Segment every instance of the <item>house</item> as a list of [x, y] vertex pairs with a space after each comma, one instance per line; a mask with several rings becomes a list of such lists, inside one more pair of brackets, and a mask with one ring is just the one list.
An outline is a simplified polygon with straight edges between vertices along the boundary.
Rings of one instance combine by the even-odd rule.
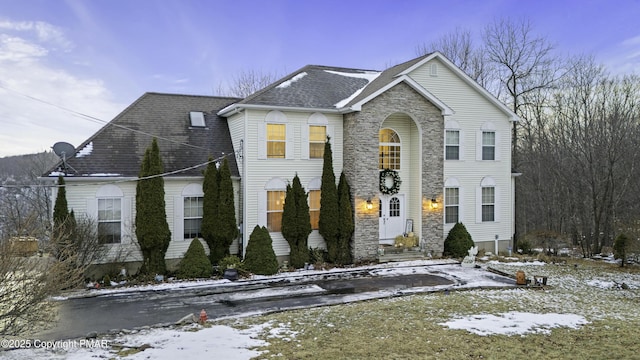
[[[241, 236], [231, 247], [232, 253], [245, 249], [248, 236], [257, 223], [270, 229], [276, 255], [282, 260], [289, 254], [289, 246], [279, 231], [286, 185], [297, 173], [308, 194], [313, 230], [309, 238], [309, 247], [325, 247], [324, 241], [317, 231], [324, 145], [328, 136], [332, 145], [334, 172], [337, 178], [344, 171], [352, 190], [355, 226], [352, 251], [355, 260], [376, 260], [380, 244], [391, 244], [396, 236], [411, 231], [420, 237], [423, 248], [435, 255], [442, 254], [445, 236], [457, 221], [464, 223], [477, 245], [488, 251], [507, 250], [514, 231], [514, 184], [511, 169], [511, 127], [517, 116], [438, 52], [378, 71], [311, 65], [302, 68], [244, 99], [147, 93], [81, 145], [67, 162], [67, 198], [69, 207], [96, 219], [99, 230], [112, 232], [113, 254], [133, 243], [132, 225], [136, 179], [143, 153], [154, 135], [158, 140], [165, 166], [165, 199], [172, 240], [166, 259], [179, 259], [196, 233], [202, 194], [202, 166], [210, 157], [230, 159], [236, 193], [237, 215]], [[136, 260], [136, 249], [130, 249], [127, 258]], [[59, 174], [57, 170], [45, 174], [53, 178]]]

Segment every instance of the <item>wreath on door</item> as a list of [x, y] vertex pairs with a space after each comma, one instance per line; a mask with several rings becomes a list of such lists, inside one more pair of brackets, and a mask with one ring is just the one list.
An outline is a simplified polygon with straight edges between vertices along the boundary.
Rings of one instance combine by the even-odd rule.
[[[379, 188], [381, 193], [385, 195], [393, 195], [399, 192], [401, 183], [402, 182], [397, 171], [390, 169], [383, 169], [379, 175]], [[387, 184], [387, 180], [391, 180], [391, 184], [389, 187]]]

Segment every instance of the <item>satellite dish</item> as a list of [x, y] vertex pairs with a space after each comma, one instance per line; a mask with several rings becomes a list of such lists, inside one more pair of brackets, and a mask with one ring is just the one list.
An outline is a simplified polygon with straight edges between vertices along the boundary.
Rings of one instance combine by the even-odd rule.
[[53, 150], [55, 154], [64, 159], [68, 156], [75, 152], [75, 150], [74, 146], [66, 142], [58, 142], [53, 145]]
[[67, 168], [70, 168], [75, 171], [71, 166], [66, 163], [66, 159], [72, 155], [75, 151], [75, 147], [67, 142], [58, 142], [53, 145], [53, 149], [54, 153], [62, 159], [62, 169], [66, 176]]

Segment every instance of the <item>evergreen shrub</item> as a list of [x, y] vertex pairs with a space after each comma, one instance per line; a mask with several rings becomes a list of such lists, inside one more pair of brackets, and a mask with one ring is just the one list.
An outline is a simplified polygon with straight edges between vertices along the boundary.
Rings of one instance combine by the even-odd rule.
[[198, 239], [193, 239], [187, 251], [179, 264], [179, 269], [176, 276], [181, 279], [198, 278], [207, 278], [211, 276], [212, 272], [212, 267], [208, 257], [202, 244]]
[[468, 250], [475, 245], [472, 239], [465, 226], [461, 223], [456, 223], [447, 236], [444, 243], [444, 256], [449, 256], [459, 258], [464, 257], [468, 255]]
[[272, 246], [272, 240], [268, 231], [265, 227], [256, 226], [251, 233], [247, 246], [244, 264], [245, 269], [255, 274], [264, 275], [270, 275], [278, 273], [279, 265], [275, 253]]

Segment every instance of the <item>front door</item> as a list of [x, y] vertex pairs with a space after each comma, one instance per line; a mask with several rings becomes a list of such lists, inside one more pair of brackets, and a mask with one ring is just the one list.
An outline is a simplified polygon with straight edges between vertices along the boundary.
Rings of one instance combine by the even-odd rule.
[[403, 234], [404, 228], [405, 216], [404, 209], [405, 207], [403, 194], [396, 194], [394, 195], [380, 195], [379, 220], [379, 236], [382, 243], [392, 244], [395, 237]]

